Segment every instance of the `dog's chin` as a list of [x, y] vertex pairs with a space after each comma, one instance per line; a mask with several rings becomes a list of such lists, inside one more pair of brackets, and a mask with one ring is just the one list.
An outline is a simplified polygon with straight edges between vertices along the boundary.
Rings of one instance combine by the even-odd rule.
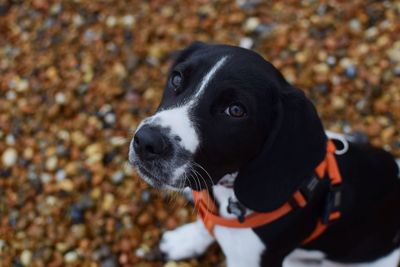
[[177, 181], [177, 182], [173, 184], [171, 184], [165, 181], [163, 181], [150, 171], [148, 170], [138, 162], [134, 161], [131, 165], [136, 168], [137, 171], [139, 175], [142, 179], [143, 180], [151, 186], [158, 189], [165, 189], [173, 191], [178, 191], [183, 190], [184, 186], [184, 181], [180, 179], [173, 179]]

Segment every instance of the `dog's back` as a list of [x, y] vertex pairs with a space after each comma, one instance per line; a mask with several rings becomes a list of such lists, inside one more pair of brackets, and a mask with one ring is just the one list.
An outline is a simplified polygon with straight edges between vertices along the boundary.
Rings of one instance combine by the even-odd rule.
[[[349, 143], [349, 150], [344, 154], [336, 157], [343, 177], [342, 200], [342, 217], [340, 221], [330, 227], [324, 236], [309, 245], [308, 249], [317, 248], [325, 252], [329, 259], [341, 262], [364, 261], [368, 262], [382, 255], [387, 254], [400, 245], [400, 189], [399, 168], [393, 156], [382, 149], [376, 148], [368, 144]], [[333, 240], [341, 240], [340, 246]]]

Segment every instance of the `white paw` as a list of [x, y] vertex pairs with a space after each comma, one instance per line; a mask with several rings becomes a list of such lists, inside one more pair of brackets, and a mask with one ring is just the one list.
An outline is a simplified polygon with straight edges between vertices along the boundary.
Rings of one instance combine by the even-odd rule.
[[202, 221], [198, 221], [178, 227], [177, 229], [170, 231], [166, 231], [163, 235], [159, 246], [162, 253], [164, 253], [167, 260], [179, 260], [193, 257], [198, 256], [203, 254], [209, 246], [213, 243], [214, 239], [208, 232], [205, 228]]

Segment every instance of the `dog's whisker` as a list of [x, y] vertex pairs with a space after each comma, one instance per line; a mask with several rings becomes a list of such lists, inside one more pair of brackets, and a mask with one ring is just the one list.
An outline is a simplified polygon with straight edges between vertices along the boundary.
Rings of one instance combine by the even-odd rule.
[[[207, 192], [212, 192], [207, 182], [203, 176], [197, 171], [193, 168], [193, 170], [196, 175], [196, 177], [202, 179], [202, 180], [205, 185]], [[200, 165], [194, 162], [191, 162], [191, 163], [200, 168], [208, 175], [207, 178], [210, 179], [211, 184], [214, 185], [214, 184], [211, 177], [207, 171]], [[207, 201], [206, 206], [210, 206], [211, 203], [209, 202], [211, 201], [210, 198], [207, 198]], [[199, 182], [200, 184], [200, 181]]]

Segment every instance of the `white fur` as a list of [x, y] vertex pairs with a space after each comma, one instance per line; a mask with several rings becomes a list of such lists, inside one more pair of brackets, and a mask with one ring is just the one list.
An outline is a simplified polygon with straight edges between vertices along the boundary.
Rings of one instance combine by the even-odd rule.
[[285, 258], [283, 265], [283, 267], [396, 267], [399, 262], [400, 258], [400, 248], [394, 251], [388, 255], [381, 258], [373, 262], [365, 263], [343, 264], [330, 261], [325, 259], [324, 253], [317, 251], [308, 251], [300, 249], [297, 249], [294, 251]]
[[168, 260], [179, 260], [198, 256], [204, 253], [209, 246], [214, 242], [214, 238], [210, 235], [204, 226], [203, 222], [199, 220], [195, 221], [195, 222], [183, 225], [174, 230], [165, 232], [162, 237], [160, 245], [160, 250], [166, 254]]
[[197, 148], [199, 144], [199, 139], [194, 127], [191, 119], [189, 113], [189, 105], [185, 105], [180, 107], [175, 108], [161, 111], [154, 115], [153, 123], [162, 127], [168, 127], [171, 131], [171, 136], [179, 136], [181, 139], [181, 143], [184, 148], [192, 153], [194, 153]]
[[197, 99], [201, 96], [203, 92], [209, 83], [215, 75], [218, 70], [222, 67], [226, 60], [227, 60], [228, 56], [225, 56], [221, 58], [203, 78], [201, 82], [200, 86], [196, 93], [194, 98]]
[[[227, 265], [229, 267], [241, 267], [246, 266], [250, 267], [254, 266], [255, 267], [260, 265], [261, 257], [262, 253], [266, 250], [266, 246], [264, 244], [251, 228], [230, 228], [219, 226], [215, 226], [214, 230], [214, 234], [226, 257]], [[220, 185], [216, 185], [212, 187], [214, 195], [219, 204], [219, 212], [222, 217], [231, 218], [236, 216], [228, 213], [227, 208], [230, 197], [236, 200], [233, 189], [224, 187]], [[237, 173], [233, 174], [228, 176], [237, 176]], [[247, 213], [251, 213], [250, 209]], [[225, 175], [223, 179], [227, 178]], [[230, 180], [232, 177], [228, 177]]]

